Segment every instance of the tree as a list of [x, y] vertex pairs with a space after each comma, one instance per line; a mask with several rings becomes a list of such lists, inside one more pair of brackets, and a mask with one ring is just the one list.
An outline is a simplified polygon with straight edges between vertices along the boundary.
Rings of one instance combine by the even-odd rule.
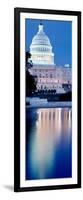
[[30, 96], [32, 93], [33, 92], [36, 90], [36, 82], [33, 76], [31, 75], [30, 74], [28, 70], [26, 73], [26, 96]]
[[33, 76], [30, 74], [29, 69], [33, 66], [32, 61], [29, 60], [30, 57], [31, 59], [31, 54], [28, 52], [26, 52], [26, 96], [30, 96], [32, 93], [33, 92], [36, 90], [36, 82]]

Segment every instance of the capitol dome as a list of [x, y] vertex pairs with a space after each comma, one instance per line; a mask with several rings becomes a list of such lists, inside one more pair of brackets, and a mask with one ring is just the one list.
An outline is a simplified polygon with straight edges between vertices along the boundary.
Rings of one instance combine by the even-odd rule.
[[40, 23], [39, 28], [37, 34], [33, 37], [32, 42], [30, 46], [31, 59], [32, 59], [33, 64], [37, 64], [38, 66], [38, 64], [45, 65], [54, 65], [54, 53], [52, 51], [52, 47], [49, 39], [45, 33], [43, 29], [43, 25], [41, 24]]

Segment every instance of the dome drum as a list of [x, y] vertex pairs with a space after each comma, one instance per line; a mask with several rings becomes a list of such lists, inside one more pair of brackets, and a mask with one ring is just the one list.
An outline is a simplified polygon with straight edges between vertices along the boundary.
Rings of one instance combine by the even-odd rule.
[[32, 60], [35, 62], [33, 63], [38, 65], [39, 64], [44, 64], [42, 65], [47, 64], [50, 65], [48, 64], [53, 65], [54, 63], [54, 54], [53, 53], [49, 54], [47, 54], [47, 55], [43, 53], [44, 54], [39, 53], [37, 54], [32, 54]]
[[54, 53], [52, 51], [52, 47], [49, 39], [46, 35], [43, 29], [43, 25], [41, 23], [39, 26], [39, 29], [36, 35], [33, 37], [32, 42], [30, 46], [30, 52], [32, 56], [31, 57], [33, 64], [52, 64], [53, 66], [54, 62]]

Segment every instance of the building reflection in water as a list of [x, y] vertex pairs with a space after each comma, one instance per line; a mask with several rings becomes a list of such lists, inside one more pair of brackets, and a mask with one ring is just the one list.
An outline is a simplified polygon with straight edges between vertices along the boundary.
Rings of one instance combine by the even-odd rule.
[[29, 133], [28, 133], [28, 129], [26, 134], [31, 134], [28, 140], [29, 140], [26, 144], [26, 179], [37, 179], [54, 178], [58, 178], [71, 177], [72, 175], [72, 152], [72, 143], [71, 138], [72, 140], [71, 134], [72, 112], [70, 108], [45, 108], [45, 109], [31, 109], [32, 117], [33, 115], [33, 110], [34, 110], [34, 115], [36, 116], [30, 125]]

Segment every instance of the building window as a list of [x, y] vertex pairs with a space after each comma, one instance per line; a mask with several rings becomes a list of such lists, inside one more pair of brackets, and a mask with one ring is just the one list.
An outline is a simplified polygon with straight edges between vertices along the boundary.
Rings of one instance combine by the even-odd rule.
[[46, 86], [44, 86], [45, 91], [46, 90]]
[[42, 91], [43, 87], [41, 84], [41, 89]]
[[52, 78], [52, 74], [50, 74], [50, 78]]

